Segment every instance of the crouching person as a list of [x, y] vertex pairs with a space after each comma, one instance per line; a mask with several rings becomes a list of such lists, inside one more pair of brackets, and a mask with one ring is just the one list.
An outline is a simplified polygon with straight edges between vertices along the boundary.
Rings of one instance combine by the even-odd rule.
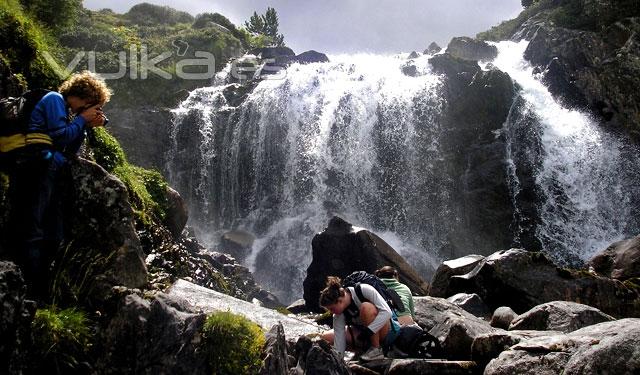
[[381, 295], [377, 292], [375, 288], [367, 284], [360, 284], [361, 299], [356, 292], [354, 287], [342, 288], [341, 281], [338, 277], [329, 276], [326, 282], [326, 287], [321, 291], [319, 304], [333, 314], [333, 330], [323, 333], [322, 338], [332, 344], [339, 353], [343, 355], [346, 349], [359, 353], [361, 361], [370, 361], [384, 358], [383, 348], [389, 348], [399, 333], [400, 327], [391, 309]]

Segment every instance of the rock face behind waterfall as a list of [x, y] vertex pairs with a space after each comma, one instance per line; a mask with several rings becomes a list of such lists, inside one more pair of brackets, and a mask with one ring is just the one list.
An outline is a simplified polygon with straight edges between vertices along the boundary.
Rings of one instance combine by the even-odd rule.
[[304, 296], [306, 307], [311, 310], [321, 310], [318, 304], [320, 292], [324, 287], [326, 276], [336, 276], [343, 278], [353, 272], [362, 270], [372, 273], [377, 269], [387, 265], [393, 266], [398, 270], [401, 282], [405, 283], [415, 294], [424, 295], [428, 292], [428, 285], [402, 257], [384, 241], [371, 232], [363, 229], [356, 228], [339, 217], [334, 217], [323, 232], [316, 235], [312, 240], [313, 254], [312, 261], [307, 271], [307, 275], [304, 281]]
[[445, 167], [451, 176], [458, 176], [450, 192], [451, 196], [461, 197], [458, 203], [458, 212], [459, 222], [451, 227], [450, 242], [450, 252], [442, 255], [453, 259], [468, 254], [473, 251], [489, 254], [493, 249], [508, 247], [514, 238], [508, 230], [513, 218], [513, 208], [511, 204], [505, 164], [506, 156], [505, 138], [497, 135], [508, 117], [515, 94], [514, 85], [507, 74], [498, 70], [482, 71], [475, 61], [464, 60], [445, 53], [434, 57], [429, 60], [436, 73], [444, 74], [446, 79], [442, 94], [446, 99], [441, 121], [446, 134], [443, 138], [443, 158], [449, 161]]

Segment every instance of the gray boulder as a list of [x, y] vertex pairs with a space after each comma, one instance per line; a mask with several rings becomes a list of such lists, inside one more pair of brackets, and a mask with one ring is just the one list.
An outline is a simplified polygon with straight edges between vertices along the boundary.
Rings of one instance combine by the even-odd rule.
[[464, 275], [451, 277], [451, 289], [456, 292], [477, 293], [490, 308], [496, 308], [500, 306], [508, 306], [518, 313], [522, 313], [536, 306], [547, 302], [563, 300], [580, 302], [597, 308], [615, 317], [640, 316], [640, 292], [632, 285], [628, 285], [616, 280], [593, 275], [585, 272], [558, 268], [542, 253], [528, 251], [521, 249], [512, 249], [494, 253], [487, 257], [470, 272]]
[[467, 37], [455, 37], [450, 42], [445, 51], [455, 57], [466, 60], [479, 61], [489, 61], [497, 57], [497, 48], [483, 41], [482, 41]]
[[330, 344], [323, 340], [318, 340], [314, 341], [302, 335], [297, 341], [295, 347], [295, 355], [297, 362], [296, 368], [291, 370], [289, 374], [300, 374], [343, 375], [348, 375], [352, 373], [345, 362], [341, 357], [333, 348]]
[[489, 323], [467, 312], [461, 308], [441, 298], [427, 297], [415, 297], [414, 299], [416, 314], [416, 321], [420, 326], [438, 339], [447, 358], [458, 360], [469, 360], [471, 357], [471, 346], [474, 339], [480, 335], [494, 332], [497, 330], [489, 326]]
[[530, 310], [522, 314], [512, 321], [509, 328], [511, 330], [536, 330], [545, 331], [549, 330], [565, 332], [570, 332], [591, 325], [616, 319], [606, 314], [595, 308], [577, 303], [564, 301], [554, 301], [537, 306]]
[[490, 324], [493, 327], [499, 328], [507, 330], [510, 326], [512, 321], [516, 319], [519, 316], [509, 307], [505, 306], [501, 306], [495, 310], [492, 316]]
[[167, 187], [165, 195], [167, 202], [167, 208], [166, 217], [163, 223], [176, 240], [182, 233], [183, 229], [184, 229], [188, 219], [188, 208], [185, 201], [182, 198], [178, 192], [170, 187]]
[[473, 340], [472, 347], [472, 360], [478, 364], [480, 368], [484, 368], [490, 361], [499, 356], [501, 352], [507, 350], [512, 346], [524, 340], [539, 337], [544, 337], [561, 334], [561, 332], [551, 331], [509, 331], [497, 330], [496, 332], [480, 335]]
[[134, 294], [130, 294], [123, 298], [115, 314], [102, 334], [99, 342], [104, 353], [95, 366], [99, 373], [108, 374], [137, 373], [142, 371], [146, 373], [171, 374], [175, 373], [188, 374], [210, 374], [206, 357], [197, 351], [197, 344], [200, 340], [200, 333], [207, 315], [200, 313], [194, 314], [179, 310], [176, 306], [180, 306], [182, 302], [160, 294], [150, 302]]
[[424, 54], [428, 54], [431, 55], [439, 52], [443, 49], [435, 42], [432, 42], [427, 48], [424, 52]]
[[446, 374], [449, 375], [469, 375], [476, 374], [478, 369], [477, 364], [471, 361], [454, 361], [434, 360], [412, 359], [397, 359], [392, 362], [387, 373], [384, 374], [393, 375]]
[[329, 59], [326, 54], [318, 52], [314, 50], [310, 50], [302, 53], [294, 57], [294, 61], [303, 64], [307, 64], [321, 62], [329, 62]]
[[396, 268], [400, 276], [400, 281], [408, 286], [414, 294], [425, 295], [428, 290], [428, 285], [406, 261], [390, 246], [383, 240], [370, 231], [362, 229], [355, 229], [351, 224], [336, 216], [332, 218], [324, 231], [313, 237], [312, 244], [312, 261], [307, 270], [307, 274], [303, 283], [304, 291], [304, 298], [307, 308], [312, 311], [323, 311], [318, 304], [320, 292], [324, 287], [327, 276], [336, 276], [343, 278], [353, 272], [362, 270], [372, 273], [383, 266], [390, 265]]
[[594, 271], [603, 276], [621, 280], [626, 280], [632, 278], [640, 277], [640, 236], [614, 243], [588, 261], [588, 264]]
[[489, 316], [490, 312], [487, 306], [477, 294], [459, 293], [446, 299], [448, 301], [462, 308], [466, 311], [472, 314], [477, 317], [481, 318], [485, 318]]
[[525, 374], [569, 374], [573, 375], [584, 374], [635, 374], [640, 372], [640, 357], [637, 352], [640, 345], [640, 319], [631, 318], [593, 325], [565, 334], [534, 338], [524, 340], [501, 353], [498, 358], [491, 361], [486, 368], [484, 374], [488, 375]]
[[407, 59], [414, 59], [419, 57], [419, 54], [415, 51], [413, 51], [408, 55]]
[[238, 229], [224, 233], [221, 238], [220, 245], [220, 249], [224, 252], [229, 254], [242, 262], [251, 251], [255, 239], [254, 235], [247, 231]]
[[455, 275], [462, 275], [471, 271], [485, 256], [471, 254], [460, 258], [459, 258], [443, 262], [436, 271], [431, 281], [429, 295], [435, 297], [441, 297], [445, 298], [454, 294], [449, 291], [450, 278]]

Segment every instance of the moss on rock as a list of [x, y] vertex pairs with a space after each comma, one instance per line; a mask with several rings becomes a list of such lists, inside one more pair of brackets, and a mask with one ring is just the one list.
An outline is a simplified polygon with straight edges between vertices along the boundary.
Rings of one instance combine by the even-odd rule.
[[248, 374], [257, 373], [261, 364], [261, 354], [265, 340], [263, 331], [258, 325], [243, 317], [229, 312], [217, 312], [210, 315], [205, 322], [202, 334], [204, 346], [208, 357], [212, 372], [219, 375], [228, 374]]

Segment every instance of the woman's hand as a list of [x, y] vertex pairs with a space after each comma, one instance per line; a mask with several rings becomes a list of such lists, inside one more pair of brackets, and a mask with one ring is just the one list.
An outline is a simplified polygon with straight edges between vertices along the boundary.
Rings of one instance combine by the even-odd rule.
[[[79, 115], [85, 119], [88, 124], [94, 124], [99, 119], [101, 125], [104, 120], [104, 114], [100, 105], [96, 103], [96, 105], [90, 107], [82, 111]], [[91, 126], [94, 127], [96, 126]]]
[[97, 115], [93, 121], [87, 122], [87, 126], [91, 128], [99, 127], [104, 125], [104, 120], [105, 122], [106, 117], [104, 113], [99, 113], [101, 114]]

